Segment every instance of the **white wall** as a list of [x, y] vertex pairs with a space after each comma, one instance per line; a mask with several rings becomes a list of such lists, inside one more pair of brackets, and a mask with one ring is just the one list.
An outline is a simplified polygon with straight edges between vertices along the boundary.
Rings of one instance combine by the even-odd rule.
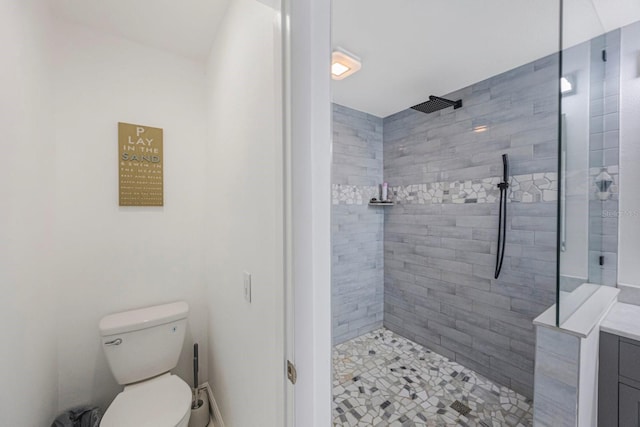
[[[178, 300], [186, 300], [191, 307], [190, 326], [177, 373], [192, 384], [192, 342], [197, 341], [207, 349], [207, 308], [205, 300], [202, 231], [204, 227], [204, 206], [206, 109], [204, 65], [175, 55], [60, 21], [55, 27], [53, 77], [54, 100], [53, 107], [54, 129], [47, 129], [43, 142], [56, 145], [56, 156], [47, 160], [56, 163], [55, 186], [57, 224], [55, 238], [56, 292], [61, 296], [55, 310], [58, 315], [59, 409], [90, 402], [106, 406], [121, 389], [112, 377], [101, 348], [98, 327], [99, 319], [109, 313]], [[118, 207], [117, 125], [120, 121], [164, 128], [164, 181], [165, 207]], [[207, 380], [206, 351], [202, 351], [201, 381]]]
[[55, 286], [51, 273], [52, 249], [52, 202], [54, 166], [51, 160], [54, 154], [50, 122], [48, 114], [47, 37], [48, 20], [40, 2], [33, 0], [20, 1], [0, 0], [0, 39], [2, 43], [2, 66], [0, 70], [0, 206], [0, 343], [0, 426], [42, 427], [50, 424], [57, 408], [57, 366], [55, 317], [56, 309]]
[[[206, 255], [207, 301], [210, 306], [209, 380], [226, 425], [230, 427], [254, 426], [279, 427], [284, 425], [284, 347], [283, 298], [283, 164], [279, 88], [280, 69], [276, 53], [280, 42], [276, 25], [278, 14], [271, 8], [254, 0], [233, 0], [217, 34], [208, 63], [208, 112], [206, 218]], [[252, 303], [245, 302], [243, 292], [243, 271], [252, 273]]]
[[640, 49], [640, 24], [635, 23], [622, 29], [620, 108], [620, 174], [619, 229], [618, 282], [622, 284], [640, 285], [640, 216], [640, 193], [637, 186], [640, 181], [640, 118], [640, 72], [638, 56]]

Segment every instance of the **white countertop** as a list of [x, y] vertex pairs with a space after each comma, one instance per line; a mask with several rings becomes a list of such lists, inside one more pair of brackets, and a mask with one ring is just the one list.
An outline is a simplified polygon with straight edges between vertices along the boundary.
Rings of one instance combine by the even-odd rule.
[[600, 325], [600, 330], [606, 332], [635, 340], [640, 341], [640, 306], [617, 302], [613, 306]]
[[[612, 287], [584, 283], [572, 293], [563, 295], [562, 308], [571, 313], [567, 319], [560, 325], [560, 329], [564, 332], [582, 338], [586, 338], [597, 326], [615, 302], [619, 293], [619, 289]], [[552, 328], [556, 328], [556, 306], [553, 305], [533, 321], [534, 325]]]

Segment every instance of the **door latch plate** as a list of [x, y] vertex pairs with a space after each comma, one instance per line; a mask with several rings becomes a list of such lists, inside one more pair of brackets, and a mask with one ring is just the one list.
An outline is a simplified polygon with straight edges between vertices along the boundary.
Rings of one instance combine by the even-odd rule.
[[287, 376], [290, 382], [295, 385], [297, 381], [297, 372], [295, 366], [291, 361], [287, 360]]

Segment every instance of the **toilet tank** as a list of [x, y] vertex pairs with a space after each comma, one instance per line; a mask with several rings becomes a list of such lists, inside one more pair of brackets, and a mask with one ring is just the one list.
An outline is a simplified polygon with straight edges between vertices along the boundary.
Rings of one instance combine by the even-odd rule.
[[108, 315], [101, 320], [99, 326], [102, 342], [102, 346], [112, 373], [119, 384], [124, 385], [144, 380], [169, 371], [176, 366], [183, 346], [189, 307], [185, 301], [155, 306]]

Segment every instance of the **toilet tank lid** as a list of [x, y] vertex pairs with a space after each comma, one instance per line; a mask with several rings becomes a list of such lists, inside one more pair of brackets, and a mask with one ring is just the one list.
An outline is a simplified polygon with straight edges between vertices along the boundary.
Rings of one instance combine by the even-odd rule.
[[99, 328], [102, 336], [106, 336], [144, 329], [186, 318], [190, 309], [186, 302], [181, 301], [172, 303], [149, 307], [133, 310], [111, 314], [102, 318], [99, 324]]

